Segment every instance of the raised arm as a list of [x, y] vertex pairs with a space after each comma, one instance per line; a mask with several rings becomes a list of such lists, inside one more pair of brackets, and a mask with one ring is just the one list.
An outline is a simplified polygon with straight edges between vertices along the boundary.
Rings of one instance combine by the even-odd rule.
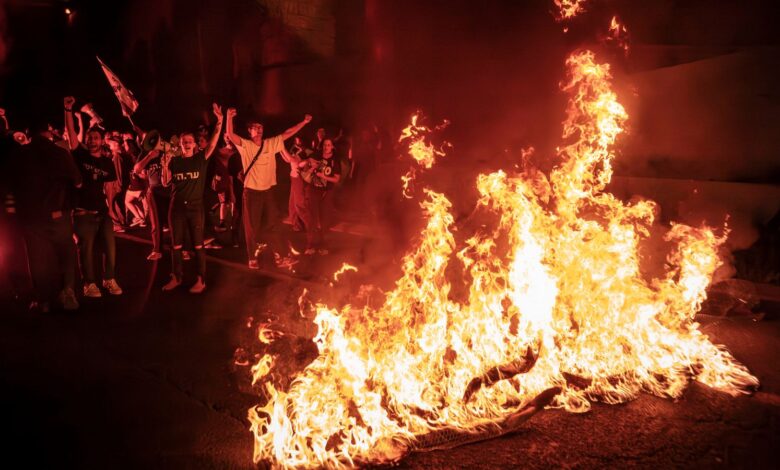
[[237, 113], [235, 108], [228, 108], [226, 112], [226, 128], [225, 132], [228, 138], [234, 146], [238, 147], [242, 147], [242, 140], [239, 136], [234, 133], [234, 127], [233, 120]]
[[312, 120], [312, 116], [307, 114], [301, 122], [283, 132], [281, 135], [283, 140], [286, 140], [293, 136]]
[[164, 187], [170, 186], [171, 182], [171, 176], [170, 172], [169, 165], [172, 155], [170, 154], [164, 154], [161, 160], [161, 182]]
[[284, 161], [294, 166], [298, 166], [302, 160], [297, 156], [289, 153], [287, 149], [283, 148], [281, 151], [281, 154]]
[[83, 113], [78, 112], [74, 112], [77, 122], [78, 120], [79, 132], [77, 137], [78, 141], [79, 142], [83, 142], [84, 138], [85, 128], [83, 123], [82, 114]]
[[74, 150], [78, 147], [79, 143], [78, 137], [74, 127], [73, 114], [73, 106], [75, 103], [75, 98], [71, 96], [64, 97], [64, 102], [65, 124], [68, 135], [68, 145], [70, 150]]
[[205, 150], [205, 159], [209, 159], [213, 153], [218, 143], [220, 134], [222, 129], [223, 117], [221, 107], [217, 103], [213, 103], [213, 112], [217, 119], [214, 130], [212, 134], [207, 147]]

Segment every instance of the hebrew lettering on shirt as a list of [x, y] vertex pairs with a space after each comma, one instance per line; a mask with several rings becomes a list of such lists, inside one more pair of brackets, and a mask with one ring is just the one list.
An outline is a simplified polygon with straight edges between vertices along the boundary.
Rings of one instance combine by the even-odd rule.
[[181, 181], [198, 179], [199, 175], [199, 171], [194, 171], [196, 172], [189, 172], [175, 173], [173, 174], [173, 178], [177, 181]]

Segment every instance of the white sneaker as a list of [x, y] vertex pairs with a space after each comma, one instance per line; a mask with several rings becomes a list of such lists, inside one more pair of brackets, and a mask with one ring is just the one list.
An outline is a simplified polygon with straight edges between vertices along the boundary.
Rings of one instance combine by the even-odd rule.
[[85, 297], [98, 298], [102, 297], [102, 293], [96, 285], [95, 283], [88, 283], [83, 286], [83, 292]]
[[111, 295], [120, 295], [124, 292], [122, 290], [115, 280], [116, 279], [107, 279], [102, 282], [104, 288], [108, 290]]
[[198, 276], [197, 279], [196, 283], [189, 289], [189, 292], [193, 294], [199, 294], [203, 292], [205, 290], [206, 286], [205, 282], [202, 280], [201, 276]]
[[152, 251], [147, 257], [146, 259], [149, 260], [158, 260], [162, 258], [163, 256], [164, 255], [160, 252]]

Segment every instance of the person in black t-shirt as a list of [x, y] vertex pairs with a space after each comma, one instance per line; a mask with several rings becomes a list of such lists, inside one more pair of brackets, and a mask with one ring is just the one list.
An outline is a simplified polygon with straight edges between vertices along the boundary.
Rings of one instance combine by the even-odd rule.
[[334, 145], [331, 139], [325, 138], [322, 144], [322, 152], [301, 162], [301, 176], [307, 184], [304, 186], [305, 209], [304, 223], [306, 227], [307, 237], [307, 243], [305, 254], [310, 255], [316, 252], [326, 255], [329, 251], [322, 246], [323, 240], [322, 231], [328, 229], [333, 205], [331, 201], [333, 188], [340, 180], [340, 166], [336, 158]]
[[208, 162], [216, 147], [222, 127], [223, 115], [220, 107], [214, 102], [212, 111], [218, 120], [206, 148], [202, 151], [195, 151], [197, 147], [195, 136], [192, 132], [181, 133], [179, 140], [182, 156], [171, 158], [170, 154], [164, 156], [162, 162], [162, 181], [164, 185], [172, 187], [169, 215], [169, 223], [172, 239], [172, 272], [170, 281], [163, 287], [164, 292], [174, 289], [182, 283], [183, 273], [182, 251], [184, 240], [184, 231], [188, 229], [195, 249], [198, 265], [198, 278], [189, 291], [193, 293], [201, 293], [206, 287], [205, 277], [206, 263], [203, 241], [203, 236], [205, 217], [203, 202]]
[[81, 176], [70, 154], [42, 136], [36, 135], [27, 144], [15, 146], [9, 154], [5, 174], [8, 190], [15, 198], [15, 214], [9, 214], [20, 226], [25, 242], [29, 269], [31, 277], [35, 304], [43, 311], [48, 311], [49, 300], [59, 291], [59, 300], [65, 310], [76, 310], [79, 306], [75, 294], [76, 252], [72, 236], [71, 211], [69, 192], [82, 185]]
[[104, 190], [104, 184], [116, 180], [117, 176], [114, 162], [102, 152], [105, 132], [101, 127], [91, 127], [85, 134], [85, 145], [79, 144], [74, 127], [72, 107], [75, 102], [74, 97], [65, 97], [64, 102], [66, 111], [65, 118], [71, 152], [83, 179], [83, 186], [77, 191], [74, 215], [74, 230], [77, 236], [83, 283], [84, 296], [96, 298], [103, 296], [95, 283], [94, 259], [95, 241], [99, 232], [102, 238], [105, 258], [102, 286], [112, 295], [121, 295], [122, 291], [115, 279], [116, 247], [112, 220], [108, 214], [108, 203]]

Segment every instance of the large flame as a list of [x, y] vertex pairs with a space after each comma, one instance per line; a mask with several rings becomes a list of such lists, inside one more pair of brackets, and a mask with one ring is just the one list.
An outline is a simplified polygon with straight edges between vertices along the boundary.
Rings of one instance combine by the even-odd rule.
[[[428, 190], [422, 206], [428, 218], [415, 249], [403, 258], [403, 274], [378, 308], [316, 306], [318, 357], [300, 373], [286, 392], [266, 381], [267, 405], [249, 410], [255, 441], [254, 459], [283, 467], [336, 467], [398, 459], [423, 435], [445, 428], [473, 429], [495, 423], [551, 386], [563, 389], [551, 405], [575, 412], [587, 411], [592, 401], [625, 402], [643, 392], [678, 398], [692, 379], [735, 395], [757, 384], [757, 380], [724, 349], [712, 344], [693, 321], [720, 260], [718, 252], [726, 237], [708, 228], [674, 224], [666, 235], [668, 272], [654, 278], [640, 271], [639, 246], [649, 237], [656, 207], [650, 200], [626, 205], [604, 190], [612, 176], [613, 147], [628, 117], [611, 88], [609, 66], [597, 63], [591, 51], [573, 53], [567, 61], [567, 78], [561, 86], [570, 96], [559, 155], [562, 162], [550, 175], [546, 191], [520, 174], [512, 177], [502, 171], [478, 176], [479, 208], [484, 217], [495, 221], [490, 230], [474, 233], [457, 246], [449, 201], [444, 195]], [[537, 360], [531, 371], [471, 391], [469, 385], [489, 371], [526, 357], [530, 351]], [[267, 376], [273, 359], [265, 356], [255, 375], [258, 381]], [[463, 284], [451, 284], [446, 273], [459, 270]]]

